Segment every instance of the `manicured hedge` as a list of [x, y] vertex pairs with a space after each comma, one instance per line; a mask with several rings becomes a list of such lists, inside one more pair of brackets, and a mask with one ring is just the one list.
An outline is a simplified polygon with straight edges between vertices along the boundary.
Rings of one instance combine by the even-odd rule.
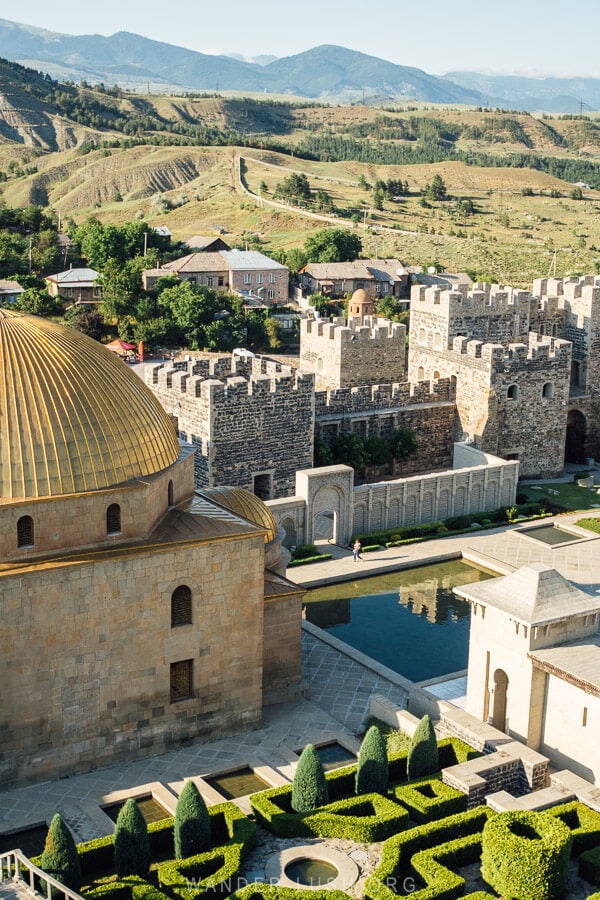
[[[310, 897], [317, 897], [315, 890], [297, 889], [257, 883], [248, 885], [236, 891], [230, 896], [230, 900], [310, 900]], [[348, 900], [348, 895], [344, 892], [336, 890], [326, 890], [326, 900]]]
[[314, 811], [303, 813], [292, 812], [290, 804], [290, 788], [286, 786], [261, 792], [251, 796], [250, 801], [254, 813], [258, 821], [269, 830], [280, 837], [327, 837], [345, 839], [363, 843], [381, 841], [406, 827], [409, 817], [406, 809], [393, 801], [376, 793], [334, 801]]
[[[479, 846], [473, 848], [472, 838], [479, 842], [485, 823], [495, 814], [487, 807], [479, 807], [473, 810], [420, 826], [388, 838], [383, 845], [381, 863], [365, 885], [365, 897], [369, 900], [393, 900], [398, 896], [393, 887], [404, 884], [404, 879], [414, 878], [413, 858], [416, 854], [429, 850], [443, 850], [443, 845], [451, 842], [450, 856], [454, 858], [470, 857], [470, 853], [479, 853]], [[462, 896], [464, 883], [453, 882], [450, 893], [440, 892], [434, 887], [410, 893], [412, 900], [431, 900], [438, 897], [450, 898]], [[437, 878], [440, 874], [432, 862], [424, 861], [423, 866]]]
[[580, 801], [572, 801], [552, 808], [546, 811], [550, 815], [560, 818], [570, 828], [573, 840], [572, 856], [576, 857], [585, 851], [600, 845], [600, 813], [596, 812]]
[[600, 886], [600, 846], [586, 851], [580, 856], [578, 869], [580, 876], [594, 886]]
[[485, 824], [482, 837], [481, 873], [486, 882], [501, 896], [514, 897], [524, 900], [554, 900], [562, 895], [566, 882], [571, 852], [572, 839], [571, 830], [559, 817], [550, 815], [546, 812], [533, 812], [522, 810], [512, 810], [497, 814]]
[[396, 800], [408, 809], [411, 819], [420, 825], [466, 811], [467, 805], [467, 798], [464, 793], [447, 785], [439, 779], [429, 778], [397, 786], [393, 791]]
[[132, 875], [115, 881], [103, 882], [88, 888], [86, 887], [83, 892], [85, 897], [91, 900], [168, 900], [168, 896], [154, 885], [139, 876]]
[[288, 564], [288, 568], [308, 564], [315, 563], [321, 561], [326, 561], [332, 559], [332, 554], [328, 553], [323, 554], [319, 554], [315, 556], [298, 559], [290, 560]]

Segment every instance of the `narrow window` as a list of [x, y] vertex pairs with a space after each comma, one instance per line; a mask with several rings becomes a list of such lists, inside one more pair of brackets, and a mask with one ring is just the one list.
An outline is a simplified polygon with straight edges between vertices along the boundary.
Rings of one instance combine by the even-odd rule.
[[508, 387], [507, 394], [507, 400], [517, 401], [519, 398], [519, 392], [517, 384], [513, 384]]
[[189, 587], [185, 585], [180, 585], [173, 592], [171, 598], [171, 629], [178, 626], [192, 624], [192, 593]]
[[107, 534], [110, 535], [119, 534], [121, 531], [121, 512], [119, 504], [112, 504], [107, 508], [106, 515]]
[[582, 726], [585, 727], [587, 726], [588, 710], [587, 706], [583, 708], [582, 722]]
[[417, 374], [417, 380], [420, 381], [424, 380], [424, 368], [422, 367], [418, 367]]
[[263, 273], [257, 273], [256, 278], [256, 283], [258, 284], [262, 284], [263, 282]]
[[275, 276], [275, 274], [271, 272], [270, 274], [269, 272], [269, 283], [274, 284], [276, 279]]
[[174, 504], [174, 497], [173, 482], [171, 479], [168, 483], [168, 508], [172, 508]]
[[275, 290], [271, 289], [269, 289], [268, 292], [268, 299], [273, 300], [275, 299]]
[[170, 702], [172, 703], [191, 698], [193, 691], [193, 660], [190, 659], [173, 663], [170, 666]]
[[554, 396], [554, 385], [552, 382], [548, 382], [543, 385], [542, 397], [545, 399], [552, 399]]
[[251, 282], [251, 274], [249, 273], [245, 273], [244, 276], [244, 283], [246, 284], [250, 284]]
[[34, 546], [34, 524], [32, 516], [21, 516], [17, 522], [17, 543], [19, 548], [32, 547]]
[[207, 286], [212, 288], [214, 283], [214, 277], [212, 276], [207, 276]]

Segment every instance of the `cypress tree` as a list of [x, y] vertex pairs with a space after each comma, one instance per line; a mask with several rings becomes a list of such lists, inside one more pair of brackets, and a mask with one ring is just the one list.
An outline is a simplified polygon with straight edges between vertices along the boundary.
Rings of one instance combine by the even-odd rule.
[[175, 858], [180, 859], [189, 857], [210, 849], [211, 843], [211, 820], [205, 803], [194, 781], [188, 780], [182, 790], [177, 803], [174, 822], [174, 836]]
[[70, 831], [59, 813], [53, 816], [46, 838], [44, 850], [41, 856], [40, 868], [67, 887], [79, 892], [82, 882], [82, 875], [80, 861], [74, 840]]
[[120, 878], [129, 875], [146, 876], [150, 866], [151, 858], [147, 826], [137, 803], [134, 799], [128, 799], [119, 812], [117, 819], [114, 838], [115, 871]]
[[313, 744], [308, 744], [304, 749], [299, 759], [293, 781], [291, 806], [297, 813], [307, 812], [328, 803], [328, 786], [325, 777], [322, 764]]
[[408, 753], [407, 768], [408, 779], [410, 780], [431, 775], [439, 771], [439, 760], [437, 742], [433, 725], [429, 715], [425, 715], [419, 722], [412, 738]]
[[385, 795], [388, 788], [388, 763], [385, 739], [376, 725], [372, 725], [368, 730], [361, 744], [358, 760], [355, 783], [356, 794], [376, 792]]

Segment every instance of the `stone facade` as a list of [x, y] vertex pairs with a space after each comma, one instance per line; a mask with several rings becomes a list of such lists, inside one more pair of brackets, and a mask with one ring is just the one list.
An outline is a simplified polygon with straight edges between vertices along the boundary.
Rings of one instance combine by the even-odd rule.
[[405, 380], [405, 360], [406, 330], [404, 325], [395, 324], [386, 320], [366, 317], [364, 325], [356, 324], [353, 319], [347, 327], [342, 317], [331, 322], [308, 318], [301, 322], [301, 351], [300, 364], [302, 371], [313, 372], [317, 391], [371, 384], [387, 384]]
[[312, 466], [314, 434], [314, 379], [309, 375], [294, 375], [291, 369], [257, 359], [246, 361], [228, 358], [209, 362], [190, 362], [184, 370], [154, 366], [147, 372], [146, 379], [163, 406], [176, 422], [180, 437], [197, 446], [195, 477], [196, 488], [235, 484], [256, 493], [265, 500], [293, 493], [296, 469]]

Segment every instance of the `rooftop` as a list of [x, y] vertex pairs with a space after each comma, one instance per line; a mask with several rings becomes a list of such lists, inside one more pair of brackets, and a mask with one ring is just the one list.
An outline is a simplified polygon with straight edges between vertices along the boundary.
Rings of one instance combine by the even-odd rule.
[[535, 666], [596, 696], [600, 696], [600, 635], [595, 635], [584, 640], [532, 652], [528, 655]]

